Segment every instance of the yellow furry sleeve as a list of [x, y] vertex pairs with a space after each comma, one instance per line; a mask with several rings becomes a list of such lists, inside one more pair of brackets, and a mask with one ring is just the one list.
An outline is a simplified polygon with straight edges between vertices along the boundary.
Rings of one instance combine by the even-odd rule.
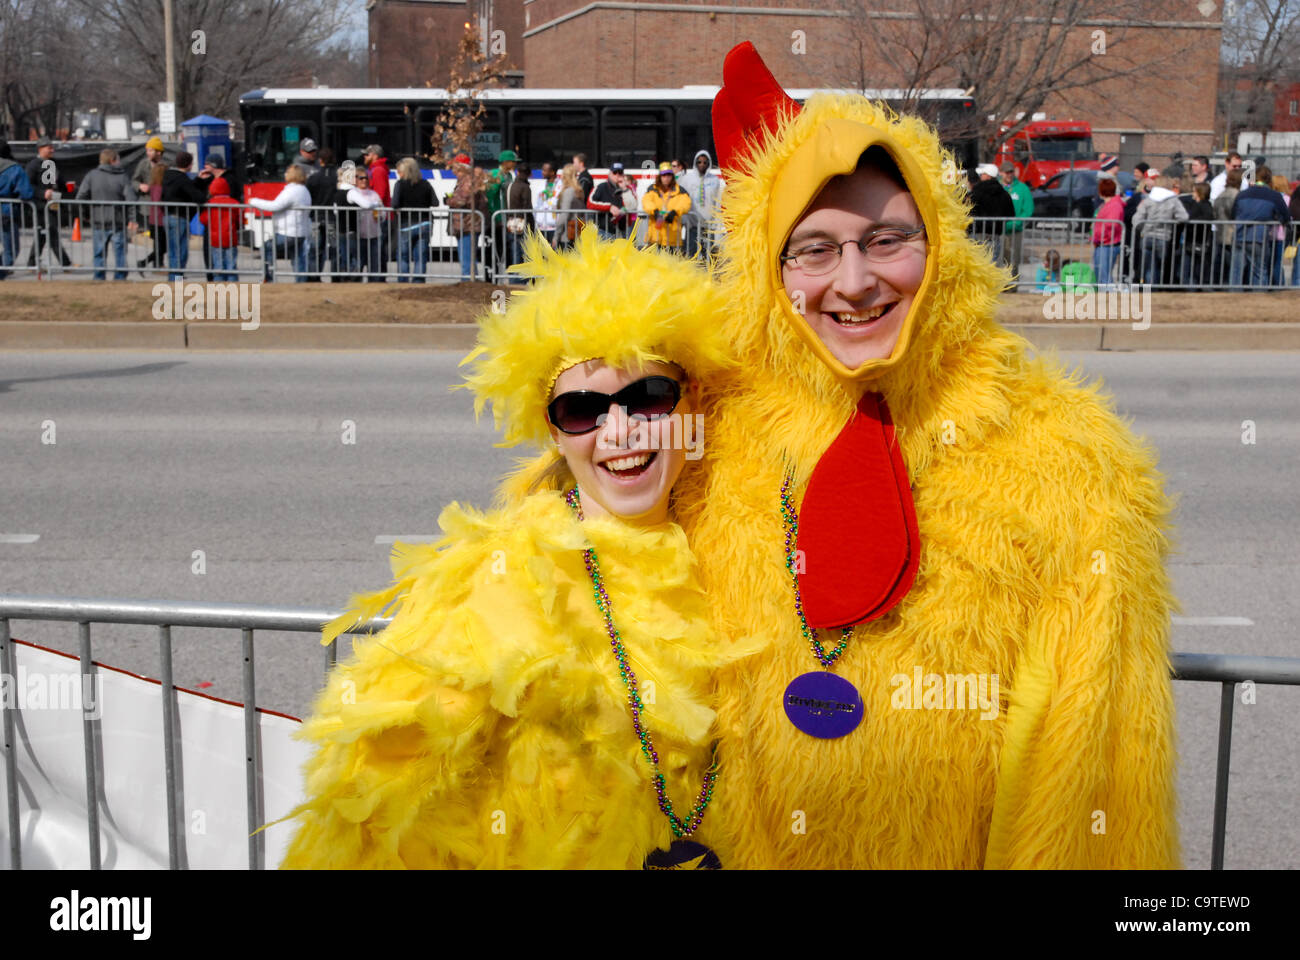
[[1039, 604], [1018, 660], [999, 765], [999, 781], [985, 861], [986, 868], [1178, 868], [1179, 862], [1175, 792], [1174, 716], [1169, 657], [1170, 614], [1175, 605], [1165, 570], [1169, 508], [1150, 454], [1094, 396], [1075, 394], [1087, 449], [1060, 458], [1087, 508], [1067, 540], [1071, 566]]
[[481, 841], [491, 830], [492, 806], [486, 802], [484, 773], [487, 753], [510, 719], [492, 704], [494, 688], [487, 682], [493, 667], [474, 656], [511, 619], [514, 632], [528, 629], [531, 620], [514, 592], [497, 583], [470, 581], [465, 597], [444, 596], [450, 609], [442, 616], [419, 609], [432, 592], [429, 578], [412, 583], [403, 608], [388, 630], [356, 645], [354, 659], [336, 669], [302, 733], [320, 745], [307, 770], [308, 801], [300, 811], [302, 824], [283, 865], [302, 868], [375, 868], [476, 866], [490, 859]]
[[654, 736], [670, 797], [689, 805], [710, 762], [714, 714], [707, 703], [712, 671], [746, 652], [714, 637], [685, 536], [674, 524], [640, 530], [608, 519], [579, 523], [557, 491], [547, 491], [487, 516], [448, 507], [439, 521], [447, 535], [439, 544], [395, 547], [393, 588], [353, 599], [353, 611], [328, 626], [326, 638], [397, 602], [400, 608], [385, 631], [356, 645], [353, 656], [332, 675], [302, 733], [320, 747], [307, 767], [307, 802], [295, 812], [302, 822], [283, 866], [326, 868], [618, 868], [639, 867], [650, 850], [669, 846], [672, 831], [657, 807], [650, 779], [582, 555], [588, 541], [596, 549], [628, 654], [648, 699], [643, 715]]

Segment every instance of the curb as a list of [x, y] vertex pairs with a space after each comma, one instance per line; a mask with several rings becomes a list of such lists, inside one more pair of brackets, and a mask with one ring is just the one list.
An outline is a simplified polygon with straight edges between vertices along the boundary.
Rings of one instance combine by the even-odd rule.
[[1300, 350], [1300, 324], [1228, 324], [1187, 323], [1171, 325], [1153, 325], [1144, 330], [1134, 330], [1131, 324], [1104, 325], [1101, 346], [1102, 350], [1229, 350], [1233, 351], [1254, 350]]
[[[172, 322], [0, 321], [0, 349], [15, 350], [148, 349], [171, 350], [405, 350], [409, 349], [467, 351], [475, 345], [477, 324], [356, 324], [332, 323], [267, 324], [245, 331], [237, 323], [197, 322], [184, 324]], [[1005, 328], [1026, 338], [1035, 348], [1077, 351], [1289, 351], [1300, 350], [1300, 324], [1279, 323], [1220, 324], [1190, 323], [1153, 325], [1143, 330], [1134, 330], [1131, 324], [1008, 324]]]
[[183, 324], [167, 322], [0, 321], [0, 349], [186, 349], [186, 332]]
[[193, 349], [229, 350], [246, 349], [322, 350], [403, 349], [447, 350], [467, 351], [473, 347], [478, 329], [477, 324], [337, 324], [332, 323], [264, 324], [252, 330], [244, 330], [237, 324], [213, 322], [186, 323], [188, 348]]

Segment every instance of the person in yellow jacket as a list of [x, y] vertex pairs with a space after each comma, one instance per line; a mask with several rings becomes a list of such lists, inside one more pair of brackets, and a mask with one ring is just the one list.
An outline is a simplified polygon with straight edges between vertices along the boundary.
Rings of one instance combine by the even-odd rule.
[[642, 198], [642, 208], [648, 217], [645, 238], [646, 245], [656, 245], [677, 249], [682, 245], [682, 219], [691, 209], [691, 197], [678, 186], [670, 163], [660, 163], [656, 180]]
[[504, 313], [484, 315], [468, 378], [479, 412], [489, 403], [507, 446], [525, 442], [548, 447], [530, 493], [486, 514], [452, 504], [438, 517], [444, 536], [437, 544], [395, 546], [391, 588], [358, 598], [323, 632], [326, 641], [391, 607], [396, 613], [386, 630], [356, 642], [353, 658], [334, 671], [303, 730], [319, 748], [306, 771], [308, 800], [295, 813], [302, 821], [282, 866], [292, 868], [498, 867], [561, 868], [717, 867], [706, 837], [716, 828], [711, 812], [718, 771], [710, 694], [713, 671], [744, 652], [714, 634], [687, 540], [672, 516], [668, 498], [678, 474], [698, 456], [699, 427], [692, 414], [697, 388], [731, 363], [715, 322], [724, 305], [704, 272], [664, 251], [637, 250], [631, 240], [604, 241], [588, 230], [570, 251], [555, 253], [535, 234], [529, 239], [523, 272], [537, 277], [536, 286], [514, 294]]
[[742, 365], [701, 408], [709, 422], [708, 470], [682, 478], [676, 511], [698, 554], [711, 602], [726, 633], [760, 639], [765, 649], [718, 672], [717, 701], [728, 780], [715, 809], [715, 849], [730, 868], [1177, 868], [1173, 706], [1168, 657], [1172, 597], [1166, 569], [1171, 514], [1152, 449], [1129, 432], [1106, 395], [994, 322], [995, 305], [1009, 275], [965, 235], [969, 214], [952, 159], [928, 124], [857, 96], [817, 93], [800, 108], [786, 97], [749, 43], [730, 52], [714, 110], [714, 132], [728, 186], [723, 205], [730, 305], [721, 324]]

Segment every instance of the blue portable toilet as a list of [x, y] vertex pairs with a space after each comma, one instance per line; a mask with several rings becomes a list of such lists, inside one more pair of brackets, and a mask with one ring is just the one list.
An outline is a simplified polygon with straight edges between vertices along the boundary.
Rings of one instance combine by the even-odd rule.
[[[213, 153], [221, 154], [225, 167], [229, 169], [233, 158], [229, 122], [209, 115], [200, 115], [181, 123], [182, 150], [195, 157], [191, 169], [194, 174], [201, 170], [208, 156]], [[203, 234], [203, 228], [196, 215], [192, 218], [190, 229], [192, 234]]]
[[207, 157], [213, 153], [220, 153], [228, 169], [233, 159], [229, 122], [209, 115], [201, 115], [180, 123], [183, 149], [194, 157], [193, 171], [201, 170]]

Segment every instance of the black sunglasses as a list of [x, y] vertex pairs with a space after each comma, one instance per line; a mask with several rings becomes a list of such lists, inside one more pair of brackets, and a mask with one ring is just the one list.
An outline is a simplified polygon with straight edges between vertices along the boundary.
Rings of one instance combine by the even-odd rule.
[[548, 419], [559, 430], [570, 435], [582, 435], [596, 429], [603, 423], [603, 418], [614, 404], [624, 409], [629, 417], [637, 416], [647, 420], [659, 419], [671, 413], [680, 401], [681, 385], [671, 377], [656, 375], [637, 380], [613, 394], [582, 390], [563, 393], [554, 398], [547, 407]]

